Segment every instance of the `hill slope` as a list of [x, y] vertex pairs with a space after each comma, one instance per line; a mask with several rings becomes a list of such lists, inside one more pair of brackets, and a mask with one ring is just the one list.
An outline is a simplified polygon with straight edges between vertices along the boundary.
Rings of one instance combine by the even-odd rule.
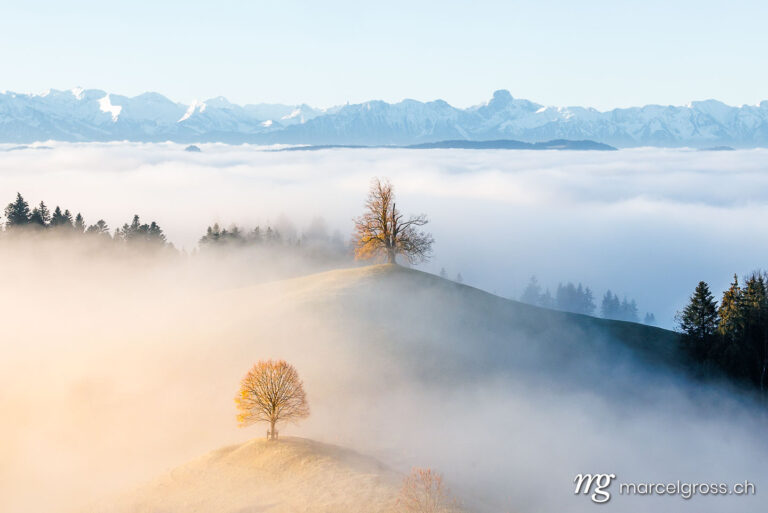
[[[321, 316], [327, 326], [351, 339], [365, 343], [365, 350], [379, 355], [380, 359], [397, 361], [425, 379], [444, 379], [448, 369], [451, 377], [496, 373], [508, 374], [535, 372], [539, 377], [551, 372], [563, 374], [567, 371], [588, 377], [592, 367], [584, 362], [601, 361], [610, 365], [626, 359], [638, 359], [662, 367], [678, 367], [682, 361], [678, 346], [678, 335], [670, 331], [641, 324], [603, 319], [542, 308], [502, 298], [472, 287], [440, 278], [434, 275], [394, 265], [376, 265], [365, 267], [332, 271], [281, 282], [279, 287], [291, 303]], [[228, 302], [247, 304], [247, 296], [255, 293], [260, 287], [232, 292]]]
[[272, 513], [308, 511], [322, 513], [362, 511], [374, 513], [392, 512], [399, 488], [400, 477], [377, 461], [343, 448], [300, 438], [284, 438], [277, 442], [269, 442], [263, 439], [252, 440], [242, 444], [222, 448], [174, 469], [169, 473], [108, 505], [95, 506], [92, 511], [107, 512], [153, 513], [170, 512], [199, 513]]

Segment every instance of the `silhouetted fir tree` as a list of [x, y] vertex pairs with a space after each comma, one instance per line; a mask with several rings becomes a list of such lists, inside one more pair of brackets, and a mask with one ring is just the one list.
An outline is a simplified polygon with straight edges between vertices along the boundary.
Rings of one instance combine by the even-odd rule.
[[696, 361], [702, 362], [708, 359], [712, 353], [716, 339], [719, 318], [717, 304], [706, 283], [701, 281], [697, 286], [686, 307], [678, 315], [678, 323], [683, 335], [683, 345]]
[[221, 230], [217, 222], [212, 226], [207, 227], [205, 235], [198, 241], [201, 246], [206, 246], [216, 244], [220, 238], [221, 234]]
[[230, 246], [235, 245], [245, 245], [248, 241], [247, 237], [243, 235], [242, 230], [234, 224], [229, 230], [220, 228], [217, 222], [214, 225], [207, 228], [206, 233], [200, 240], [199, 242], [202, 247], [210, 247], [222, 245]]
[[738, 340], [743, 334], [743, 321], [741, 305], [742, 291], [738, 282], [738, 278], [734, 273], [734, 279], [729, 289], [724, 292], [718, 312], [720, 320], [718, 330], [726, 343]]
[[269, 225], [264, 235], [264, 242], [271, 244], [275, 244], [280, 243], [282, 239], [280, 234], [277, 230], [273, 230]]
[[54, 228], [58, 228], [67, 226], [68, 221], [71, 225], [71, 218], [68, 219], [62, 212], [60, 207], [56, 206], [53, 213], [51, 217], [50, 226]]
[[36, 206], [32, 211], [29, 222], [33, 225], [40, 227], [47, 227], [51, 220], [51, 214], [49, 210], [42, 200], [37, 208]]
[[601, 304], [601, 314], [603, 318], [610, 319], [615, 319], [619, 318], [620, 314], [620, 303], [617, 295], [613, 294], [609, 289], [603, 297]]
[[754, 273], [746, 280], [742, 295], [741, 305], [744, 332], [743, 347], [744, 357], [739, 374], [759, 387], [762, 393], [765, 387], [766, 373], [768, 369], [768, 298], [765, 277], [759, 273]]
[[590, 288], [587, 286], [581, 298], [581, 313], [588, 315], [593, 315], [595, 311], [596, 307], [593, 294]]
[[145, 243], [156, 246], [165, 246], [166, 240], [162, 230], [154, 220], [149, 224], [142, 224], [138, 215], [134, 215], [131, 225], [125, 223], [121, 229], [116, 230], [115, 238], [130, 244], [135, 243]]
[[444, 279], [447, 279], [447, 273], [444, 267], [442, 267], [439, 273], [439, 276]]
[[555, 300], [551, 293], [549, 289], [545, 289], [547, 290], [541, 295], [539, 302], [539, 306], [546, 308], [553, 309], [555, 308]]
[[20, 193], [17, 193], [16, 200], [8, 205], [5, 210], [6, 222], [6, 228], [13, 228], [22, 227], [28, 225], [30, 220], [31, 215], [28, 203], [23, 198]]
[[463, 277], [461, 273], [459, 272], [456, 277], [455, 281], [458, 283], [463, 283]]
[[542, 296], [541, 287], [538, 282], [535, 276], [531, 276], [529, 282], [520, 297], [521, 302], [533, 305], [541, 305]]
[[629, 302], [626, 297], [621, 302], [619, 319], [622, 320], [632, 322], [639, 322], [639, 318], [637, 305], [634, 299]]
[[86, 229], [85, 221], [84, 220], [83, 216], [79, 213], [78, 212], [75, 218], [74, 224], [75, 232], [80, 233], [84, 233]]
[[86, 230], [86, 234], [94, 235], [98, 235], [102, 236], [111, 237], [108, 225], [102, 218], [96, 224], [88, 226]]
[[555, 298], [556, 307], [560, 310], [587, 315], [593, 315], [595, 308], [593, 295], [588, 286], [586, 290], [580, 282], [577, 286], [570, 282], [565, 285], [559, 284]]
[[644, 324], [654, 326], [656, 325], [656, 321], [655, 316], [654, 314], [649, 312], [648, 314], [647, 312], [644, 318]]

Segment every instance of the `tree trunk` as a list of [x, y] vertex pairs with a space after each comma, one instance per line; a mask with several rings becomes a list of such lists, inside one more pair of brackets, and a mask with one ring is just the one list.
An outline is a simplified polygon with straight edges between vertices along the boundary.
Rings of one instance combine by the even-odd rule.
[[397, 263], [396, 262], [396, 253], [393, 247], [388, 250], [388, 263], [393, 264]]
[[269, 440], [276, 440], [275, 431], [275, 420], [271, 420], [270, 423], [270, 433]]

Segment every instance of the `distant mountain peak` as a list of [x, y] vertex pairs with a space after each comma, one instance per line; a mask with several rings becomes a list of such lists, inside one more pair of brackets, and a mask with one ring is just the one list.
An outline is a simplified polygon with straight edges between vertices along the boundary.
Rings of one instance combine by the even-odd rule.
[[491, 102], [507, 103], [515, 99], [513, 97], [508, 90], [502, 89], [494, 91]]
[[268, 104], [237, 105], [220, 96], [186, 105], [175, 102], [158, 93], [146, 92], [134, 97], [121, 96], [96, 89], [78, 88], [65, 91], [52, 90], [42, 94], [0, 93], [0, 142], [27, 144], [44, 140], [89, 141], [127, 140], [148, 142], [169, 140], [187, 144], [201, 142], [331, 145], [408, 145], [450, 140], [486, 141], [491, 140], [514, 140], [530, 143], [558, 140], [590, 140], [618, 147], [650, 146], [731, 147], [768, 147], [768, 100], [756, 105], [730, 106], [713, 99], [692, 102], [684, 106], [650, 105], [602, 111], [590, 108], [545, 106], [515, 97], [506, 89], [494, 91], [489, 101], [466, 109], [457, 108], [440, 99], [425, 102], [409, 99], [394, 103], [377, 100], [322, 109], [303, 104], [292, 105]]

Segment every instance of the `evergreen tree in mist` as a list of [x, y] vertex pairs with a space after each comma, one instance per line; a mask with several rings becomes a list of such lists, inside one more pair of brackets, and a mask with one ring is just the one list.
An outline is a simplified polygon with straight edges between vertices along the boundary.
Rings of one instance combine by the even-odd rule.
[[654, 326], [656, 325], [656, 321], [655, 316], [653, 313], [646, 313], [643, 323], [647, 325]]
[[59, 206], [56, 206], [52, 215], [50, 223], [50, 227], [55, 228], [72, 228], [72, 218], [67, 209], [64, 213]]
[[85, 221], [84, 220], [83, 216], [79, 213], [78, 212], [75, 218], [74, 224], [75, 232], [80, 233], [84, 233], [86, 229]]
[[40, 227], [47, 227], [51, 220], [51, 215], [50, 211], [42, 200], [37, 208], [36, 206], [32, 211], [29, 222], [33, 225]]
[[[597, 310], [593, 293], [590, 287], [585, 287], [580, 282], [577, 286], [571, 282], [565, 284], [559, 283], [554, 298], [548, 289], [542, 294], [542, 287], [533, 275], [520, 297], [520, 301], [526, 303], [542, 307], [593, 316]], [[637, 304], [634, 300], [625, 299], [621, 302], [617, 296], [609, 290], [603, 296], [600, 307], [600, 313], [604, 318], [634, 322], [640, 322]], [[650, 313], [645, 316], [645, 324], [655, 324], [655, 317]]]
[[158, 224], [154, 220], [149, 224], [141, 223], [139, 215], [135, 215], [130, 225], [125, 223], [121, 229], [116, 230], [115, 239], [130, 243], [144, 243], [150, 246], [161, 247], [166, 245], [166, 239], [164, 233]]
[[730, 287], [723, 295], [718, 312], [719, 320], [718, 331], [723, 338], [725, 345], [734, 344], [743, 336], [743, 321], [741, 305], [742, 290], [738, 282], [738, 277], [734, 274], [733, 281]]
[[111, 237], [109, 228], [106, 222], [101, 218], [98, 222], [93, 225], [88, 226], [85, 233], [89, 235], [98, 235], [102, 236]]
[[556, 293], [555, 298], [556, 308], [560, 310], [587, 315], [592, 315], [595, 310], [594, 298], [591, 289], [588, 287], [584, 288], [580, 282], [577, 286], [570, 282], [565, 285], [559, 284]]
[[247, 239], [240, 228], [234, 225], [229, 229], [222, 229], [217, 222], [213, 226], [209, 226], [206, 230], [206, 234], [199, 240], [200, 247], [207, 247], [219, 245], [242, 245], [246, 243]]
[[760, 390], [764, 391], [766, 384], [766, 373], [768, 369], [768, 295], [766, 289], [766, 280], [762, 273], [754, 273], [746, 280], [742, 295], [741, 305], [743, 324], [743, 349], [744, 357], [740, 359], [744, 363], [739, 369], [740, 375], [759, 386]]
[[541, 296], [539, 305], [544, 308], [555, 309], [555, 300], [551, 293], [549, 289], [546, 289], [544, 293]]
[[608, 319], [617, 319], [620, 315], [620, 302], [618, 296], [612, 293], [611, 290], [607, 290], [601, 301], [601, 317]]
[[764, 273], [753, 273], [744, 280], [744, 286], [740, 285], [738, 277], [734, 275], [732, 283], [723, 294], [718, 308], [704, 281], [699, 283], [687, 307], [678, 315], [680, 328], [684, 335], [683, 343], [690, 351], [695, 360], [704, 363], [704, 367], [729, 376], [735, 381], [759, 389], [763, 395], [768, 384], [768, 280]]
[[542, 299], [542, 294], [541, 287], [538, 282], [535, 276], [531, 276], [529, 282], [520, 297], [520, 301], [532, 305], [541, 305]]
[[17, 193], [16, 200], [8, 205], [5, 209], [6, 223], [6, 228], [11, 228], [22, 227], [28, 225], [30, 221], [31, 213], [27, 201], [22, 197], [20, 193]]
[[686, 307], [678, 315], [678, 321], [679, 327], [683, 334], [683, 341], [685, 349], [698, 361], [704, 361], [711, 355], [715, 344], [719, 318], [717, 304], [706, 283], [701, 281], [697, 286]]
[[626, 297], [622, 301], [620, 307], [620, 311], [619, 320], [622, 320], [632, 322], [639, 322], [638, 308], [636, 303], [634, 299], [629, 302]]

